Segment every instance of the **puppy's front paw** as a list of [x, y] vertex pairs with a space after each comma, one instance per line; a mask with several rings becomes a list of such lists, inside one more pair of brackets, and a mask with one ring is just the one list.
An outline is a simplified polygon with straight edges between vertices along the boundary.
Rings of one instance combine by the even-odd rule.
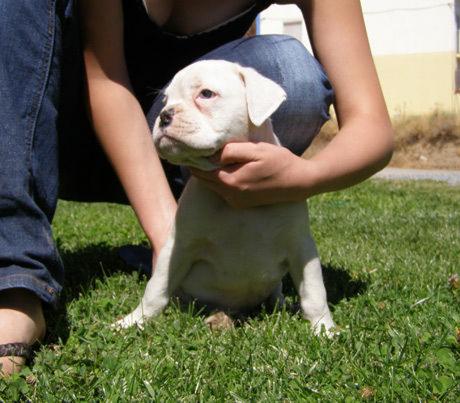
[[332, 319], [332, 318], [329, 313], [329, 315], [325, 315], [317, 320], [312, 322], [313, 332], [314, 330], [315, 335], [320, 336], [323, 334], [328, 338], [331, 338], [337, 334], [339, 332], [335, 330], [336, 326]]
[[143, 329], [144, 318], [141, 314], [140, 316], [136, 311], [133, 311], [133, 312], [127, 315], [122, 319], [119, 320], [111, 325], [111, 328], [117, 330], [128, 328], [135, 325], [139, 327], [141, 329]]

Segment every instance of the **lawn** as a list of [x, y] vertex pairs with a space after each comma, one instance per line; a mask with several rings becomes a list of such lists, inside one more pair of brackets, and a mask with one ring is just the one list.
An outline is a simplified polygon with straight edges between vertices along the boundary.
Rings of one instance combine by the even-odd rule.
[[66, 289], [58, 312], [47, 312], [49, 327], [47, 342], [37, 353], [33, 367], [8, 382], [0, 381], [0, 400], [65, 401], [356, 401], [458, 401], [460, 370], [460, 284], [451, 275], [460, 272], [460, 188], [427, 182], [422, 183], [370, 181], [349, 190], [315, 197], [310, 201], [311, 225], [321, 255], [332, 311], [341, 331], [333, 340], [316, 337], [295, 309], [297, 298], [290, 282], [286, 281], [287, 307], [274, 312], [260, 312], [235, 329], [224, 332], [212, 332], [203, 324], [203, 315], [192, 306], [185, 308], [172, 304], [161, 317], [148, 324], [143, 332], [133, 328], [116, 334], [108, 325], [135, 306], [142, 294], [146, 279], [117, 259], [117, 247], [126, 244], [141, 244], [145, 240], [129, 207], [104, 204], [60, 203], [54, 226], [55, 234], [67, 271]]

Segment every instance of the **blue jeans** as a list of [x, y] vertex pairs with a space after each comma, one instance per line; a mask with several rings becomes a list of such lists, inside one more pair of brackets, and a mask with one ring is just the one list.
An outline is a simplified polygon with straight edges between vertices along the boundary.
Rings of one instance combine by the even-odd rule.
[[0, 0], [0, 290], [19, 287], [34, 291], [44, 301], [51, 304], [55, 302], [61, 287], [63, 276], [62, 266], [58, 252], [52, 238], [50, 224], [55, 210], [58, 193], [57, 130], [61, 50], [60, 45], [61, 25], [64, 3], [53, 0], [28, 1], [22, 0]]
[[[55, 305], [63, 283], [63, 267], [51, 234], [51, 224], [58, 196], [58, 121], [61, 105], [75, 96], [71, 91], [61, 90], [61, 73], [64, 63], [68, 58], [63, 52], [63, 31], [67, 26], [71, 11], [72, 0], [0, 0], [0, 291], [12, 288], [24, 288], [33, 292], [46, 303]], [[261, 36], [233, 41], [205, 55], [203, 59], [224, 59], [253, 67], [282, 86], [288, 94], [288, 99], [273, 116], [274, 128], [283, 145], [299, 155], [306, 149], [322, 125], [328, 118], [328, 111], [332, 98], [332, 89], [322, 68], [297, 40], [284, 36]], [[157, 98], [147, 116], [151, 124], [161, 108], [161, 100]], [[69, 137], [64, 128], [59, 134], [60, 142], [65, 144]], [[75, 49], [67, 49], [70, 55], [79, 54]], [[83, 179], [83, 186], [92, 179], [88, 176]], [[82, 132], [77, 135], [83, 139], [86, 134]], [[79, 109], [85, 100], [79, 99]], [[79, 81], [81, 76], [69, 78]], [[77, 159], [83, 156], [76, 151]]]

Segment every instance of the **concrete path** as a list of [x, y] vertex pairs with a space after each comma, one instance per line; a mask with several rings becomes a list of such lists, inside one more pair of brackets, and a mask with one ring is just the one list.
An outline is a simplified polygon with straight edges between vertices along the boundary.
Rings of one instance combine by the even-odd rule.
[[392, 168], [386, 168], [374, 175], [373, 178], [378, 178], [394, 180], [430, 180], [446, 182], [451, 185], [456, 186], [460, 185], [460, 170], [432, 170], [414, 169]]

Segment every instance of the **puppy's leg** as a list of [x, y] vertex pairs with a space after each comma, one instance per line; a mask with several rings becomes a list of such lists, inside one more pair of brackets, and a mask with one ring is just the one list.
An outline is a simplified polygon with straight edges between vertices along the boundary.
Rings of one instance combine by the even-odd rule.
[[290, 268], [290, 273], [300, 296], [302, 310], [304, 315], [311, 323], [315, 334], [320, 334], [323, 326], [329, 338], [332, 335], [331, 328], [335, 326], [327, 303], [325, 286], [323, 280], [320, 261], [318, 255], [314, 241], [310, 234], [308, 234], [305, 244], [301, 246], [301, 250], [297, 258], [293, 262]]
[[168, 240], [159, 255], [155, 270], [147, 285], [141, 301], [134, 311], [127, 315], [122, 319], [116, 322], [113, 326], [117, 328], [126, 328], [136, 324], [140, 327], [147, 319], [159, 315], [167, 305], [172, 294], [184, 277], [188, 269], [187, 261], [184, 254], [178, 253], [175, 247], [174, 236], [172, 235]]

